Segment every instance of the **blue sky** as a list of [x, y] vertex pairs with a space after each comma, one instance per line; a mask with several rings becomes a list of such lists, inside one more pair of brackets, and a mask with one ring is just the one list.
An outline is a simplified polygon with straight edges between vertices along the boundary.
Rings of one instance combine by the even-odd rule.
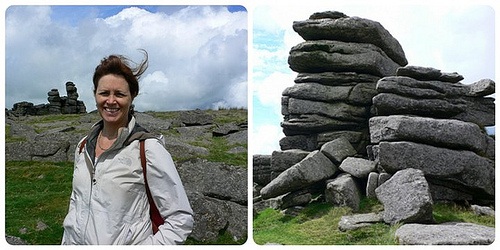
[[111, 54], [123, 54], [138, 63], [143, 57], [138, 49], [146, 49], [149, 54], [149, 68], [142, 77], [140, 83], [140, 93], [134, 102], [138, 111], [155, 110], [159, 111], [168, 110], [207, 109], [223, 107], [248, 107], [248, 17], [246, 9], [242, 6], [185, 6], [181, 5], [145, 6], [116, 6], [112, 5], [86, 6], [9, 6], [5, 12], [6, 74], [5, 102], [6, 108], [11, 108], [14, 103], [21, 101], [29, 101], [35, 104], [47, 103], [47, 92], [54, 88], [59, 89], [61, 95], [65, 95], [64, 86], [67, 81], [72, 81], [76, 84], [81, 99], [85, 102], [88, 111], [95, 110], [91, 82], [93, 71], [102, 58]]
[[270, 154], [275, 150], [279, 150], [279, 140], [284, 137], [280, 124], [282, 120], [281, 109], [281, 93], [287, 87], [292, 85], [297, 73], [289, 69], [287, 59], [290, 48], [304, 40], [292, 29], [293, 21], [306, 20], [312, 13], [330, 10], [340, 11], [349, 16], [358, 16], [379, 22], [401, 43], [410, 65], [433, 67], [446, 72], [458, 72], [466, 78], [461, 83], [471, 83], [486, 78], [495, 80], [495, 13], [493, 7], [482, 5], [466, 5], [459, 1], [431, 5], [417, 4], [398, 4], [398, 2], [370, 4], [366, 2], [360, 6], [351, 2], [340, 2], [334, 5], [305, 5], [295, 4], [288, 6], [258, 6], [254, 9], [253, 24], [253, 62], [252, 79], [253, 125], [252, 138], [255, 142], [251, 150], [253, 154]]

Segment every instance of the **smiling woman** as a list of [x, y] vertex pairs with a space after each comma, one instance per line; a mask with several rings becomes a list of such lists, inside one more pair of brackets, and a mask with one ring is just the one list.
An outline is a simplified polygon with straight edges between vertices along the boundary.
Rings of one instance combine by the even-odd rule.
[[74, 165], [73, 186], [68, 212], [63, 223], [64, 229], [62, 244], [180, 244], [184, 242], [193, 228], [193, 213], [185, 191], [170, 154], [165, 148], [162, 140], [149, 133], [137, 123], [131, 111], [134, 98], [138, 95], [139, 89], [138, 80], [148, 66], [148, 53], [144, 51], [145, 59], [134, 68], [129, 65], [133, 63], [122, 55], [112, 55], [104, 58], [96, 68], [93, 79], [96, 105], [102, 120], [93, 126], [89, 134], [81, 140], [76, 148]]

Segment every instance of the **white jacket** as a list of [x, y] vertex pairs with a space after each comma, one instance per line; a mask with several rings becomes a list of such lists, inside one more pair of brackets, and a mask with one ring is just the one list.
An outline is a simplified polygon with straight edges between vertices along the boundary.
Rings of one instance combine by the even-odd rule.
[[86, 142], [83, 151], [79, 153], [82, 140], [76, 148], [73, 179], [73, 189], [70, 199], [69, 210], [63, 224], [64, 230], [62, 244], [180, 244], [184, 242], [193, 229], [193, 212], [188, 201], [185, 191], [171, 157], [165, 148], [161, 140], [153, 138], [145, 140], [145, 150], [147, 162], [147, 180], [153, 199], [165, 221], [157, 233], [153, 235], [149, 212], [149, 205], [146, 193], [140, 158], [139, 140], [126, 141], [137, 129], [134, 116], [132, 117], [127, 128], [120, 129], [118, 137], [114, 144], [96, 160], [94, 159], [97, 136], [102, 122], [96, 124], [90, 134], [85, 138]]

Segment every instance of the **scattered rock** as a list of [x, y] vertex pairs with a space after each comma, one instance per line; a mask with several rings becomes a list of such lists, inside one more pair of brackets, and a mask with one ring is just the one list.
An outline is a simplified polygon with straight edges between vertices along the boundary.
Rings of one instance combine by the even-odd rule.
[[347, 157], [341, 164], [339, 167], [340, 170], [344, 172], [348, 173], [355, 177], [362, 179], [366, 179], [368, 177], [369, 173], [375, 171], [377, 163], [376, 162], [360, 158], [352, 157]]
[[18, 237], [6, 235], [5, 238], [8, 244], [13, 245], [28, 245], [28, 243], [24, 240]]
[[377, 198], [384, 206], [383, 218], [385, 222], [392, 225], [398, 223], [411, 223], [415, 222], [420, 223], [426, 223], [434, 221], [432, 213], [432, 209], [433, 203], [428, 184], [421, 170], [413, 169], [406, 169], [397, 172], [387, 181], [375, 190]]
[[261, 189], [261, 196], [265, 199], [270, 198], [306, 187], [319, 181], [327, 179], [334, 175], [338, 168], [322, 153], [318, 150], [312, 152], [300, 162], [291, 167], [283, 172], [264, 187]]
[[338, 225], [338, 229], [343, 232], [348, 231], [354, 230], [360, 228], [370, 226], [376, 223], [384, 222], [383, 217], [380, 213], [368, 213], [366, 214], [358, 214], [342, 216], [340, 220]]
[[490, 245], [495, 239], [495, 228], [469, 223], [463, 223], [449, 222], [451, 223], [446, 223], [434, 225], [414, 224], [407, 224], [403, 225], [396, 231], [395, 235], [400, 245]]
[[36, 231], [43, 231], [47, 229], [48, 227], [44, 222], [39, 220], [38, 222], [37, 220]]
[[360, 203], [361, 197], [361, 193], [358, 186], [354, 180], [351, 175], [343, 173], [336, 178], [332, 180], [327, 181], [325, 192], [325, 200], [330, 203], [336, 206], [350, 207], [354, 211], [358, 211]]
[[475, 214], [480, 215], [490, 216], [493, 217], [495, 216], [495, 212], [492, 208], [484, 206], [475, 205], [471, 205], [471, 207]]

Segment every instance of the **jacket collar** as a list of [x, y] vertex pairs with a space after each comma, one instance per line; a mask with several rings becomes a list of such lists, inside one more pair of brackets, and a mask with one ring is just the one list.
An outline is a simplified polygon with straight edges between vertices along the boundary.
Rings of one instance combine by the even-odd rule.
[[[128, 139], [131, 135], [131, 131], [137, 131], [136, 127], [143, 128], [136, 124], [136, 120], [134, 116], [130, 116], [128, 126], [119, 128], [118, 132], [118, 136], [116, 140], [113, 144], [108, 150], [112, 150], [121, 148], [129, 144]], [[86, 150], [89, 155], [91, 160], [94, 161], [95, 157], [95, 150], [98, 136], [104, 125], [104, 121], [102, 120], [93, 125], [90, 132], [87, 137]]]

